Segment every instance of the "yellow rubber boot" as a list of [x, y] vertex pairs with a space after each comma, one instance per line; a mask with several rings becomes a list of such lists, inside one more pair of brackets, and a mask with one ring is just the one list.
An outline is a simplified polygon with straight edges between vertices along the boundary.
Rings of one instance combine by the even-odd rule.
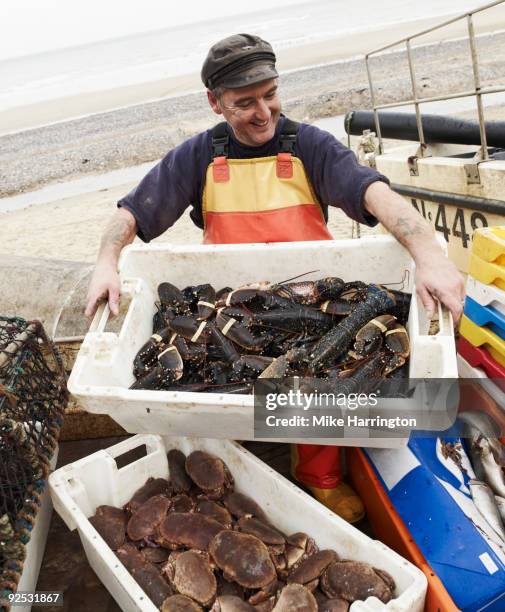
[[362, 519], [365, 515], [365, 511], [364, 506], [360, 498], [352, 488], [344, 482], [340, 482], [335, 487], [326, 489], [308, 486], [307, 487], [316, 499], [349, 523], [354, 523]]
[[309, 490], [316, 499], [349, 523], [357, 522], [365, 516], [364, 506], [360, 498], [351, 487], [342, 481], [342, 475], [339, 449], [335, 447], [310, 445], [291, 444], [291, 472], [293, 479]]

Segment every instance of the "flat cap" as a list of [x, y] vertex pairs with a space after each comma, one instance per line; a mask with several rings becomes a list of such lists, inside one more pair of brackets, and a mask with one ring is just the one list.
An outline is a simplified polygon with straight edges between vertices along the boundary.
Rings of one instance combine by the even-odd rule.
[[257, 36], [248, 34], [237, 34], [228, 37], [214, 44], [210, 49], [202, 67], [201, 77], [204, 84], [209, 90], [219, 86], [232, 89], [243, 87], [266, 80], [278, 77], [275, 65], [276, 57], [270, 44]]

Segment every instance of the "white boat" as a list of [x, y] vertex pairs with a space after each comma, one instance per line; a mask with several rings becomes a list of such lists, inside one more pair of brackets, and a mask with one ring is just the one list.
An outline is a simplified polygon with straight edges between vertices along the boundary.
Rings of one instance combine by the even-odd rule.
[[[373, 111], [352, 111], [346, 115], [346, 130], [349, 134], [362, 135], [358, 147], [358, 156], [361, 162], [374, 167], [390, 179], [392, 188], [410, 201], [446, 240], [449, 256], [463, 272], [467, 272], [469, 252], [473, 231], [480, 227], [505, 224], [505, 122], [486, 122], [482, 96], [505, 91], [505, 80], [500, 84], [489, 87], [481, 87], [477, 47], [473, 21], [474, 15], [503, 4], [505, 0], [498, 0], [446, 21], [436, 26], [372, 51], [365, 56]], [[473, 76], [473, 88], [446, 95], [423, 97], [415, 74], [412, 45], [419, 37], [463, 19], [467, 20]], [[377, 104], [370, 59], [401, 45], [405, 45], [411, 80], [411, 99], [385, 104]], [[478, 122], [465, 121], [461, 119], [422, 114], [421, 107], [427, 103], [474, 96], [476, 103]], [[384, 138], [408, 140], [404, 145], [385, 150]], [[405, 106], [413, 105], [415, 114], [383, 112]]]

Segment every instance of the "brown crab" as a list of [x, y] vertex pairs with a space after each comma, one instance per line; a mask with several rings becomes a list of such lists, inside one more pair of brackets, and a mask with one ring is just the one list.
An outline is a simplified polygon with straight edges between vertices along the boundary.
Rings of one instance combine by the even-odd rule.
[[338, 556], [333, 550], [327, 549], [313, 554], [302, 560], [289, 574], [287, 578], [287, 582], [300, 584], [306, 586], [310, 591], [314, 591], [318, 587], [320, 577], [329, 564], [338, 560]]
[[284, 579], [287, 577], [287, 566], [286, 557], [285, 553], [277, 554], [271, 553], [271, 558], [273, 563], [275, 567], [279, 578]]
[[191, 479], [205, 494], [208, 499], [216, 500], [221, 498], [227, 490], [231, 489], [233, 485], [233, 479], [224, 462], [219, 458], [203, 451], [194, 451], [187, 457], [185, 465], [186, 471]]
[[172, 505], [169, 512], [193, 512], [195, 508], [195, 503], [194, 499], [183, 493], [172, 497]]
[[287, 574], [287, 571], [291, 570], [296, 567], [306, 558], [319, 551], [313, 539], [303, 532], [297, 532], [287, 537], [284, 557], [285, 559], [285, 571], [282, 575]]
[[334, 598], [339, 597], [348, 601], [365, 600], [371, 595], [386, 603], [394, 597], [395, 583], [391, 576], [382, 570], [377, 570], [367, 563], [352, 561], [337, 561], [331, 563], [323, 573], [320, 583], [321, 589], [328, 598]]
[[187, 597], [183, 595], [177, 594], [169, 597], [165, 600], [160, 608], [161, 612], [202, 612], [203, 608], [198, 604], [194, 601]]
[[159, 564], [164, 563], [168, 560], [169, 552], [167, 549], [160, 547], [156, 547], [148, 546], [141, 549], [142, 555], [150, 562], [155, 564]]
[[267, 609], [269, 601], [272, 604], [272, 608], [275, 601], [275, 597], [279, 589], [279, 583], [276, 577], [272, 581], [265, 585], [254, 593], [249, 597], [248, 602], [249, 603], [254, 606], [261, 606]]
[[214, 519], [220, 523], [227, 528], [231, 528], [232, 524], [232, 518], [230, 512], [224, 507], [213, 501], [209, 500], [202, 500], [197, 503], [196, 512]]
[[285, 538], [283, 534], [273, 527], [263, 522], [256, 518], [247, 516], [243, 516], [237, 523], [236, 527], [240, 531], [256, 537], [264, 543], [272, 554], [281, 555], [285, 549]]
[[164, 570], [170, 582], [176, 591], [194, 600], [203, 605], [209, 605], [216, 596], [216, 590], [217, 586], [216, 579], [209, 563], [208, 554], [191, 550], [189, 551], [172, 553], [167, 563], [164, 568]]
[[217, 534], [211, 542], [209, 548], [212, 559], [223, 572], [225, 579], [236, 582], [247, 589], [261, 589], [277, 578], [275, 568], [270, 558], [269, 552], [265, 544], [255, 537], [250, 535], [234, 531], [225, 530]]
[[318, 588], [314, 593], [318, 606], [318, 612], [348, 612], [350, 606], [349, 602], [341, 598], [334, 598], [328, 599]]
[[171, 449], [167, 454], [169, 473], [169, 479], [173, 489], [174, 493], [185, 493], [189, 492], [192, 486], [192, 482], [185, 469], [186, 457], [184, 453], [177, 449]]
[[128, 535], [131, 540], [136, 541], [147, 538], [155, 533], [159, 525], [166, 515], [172, 502], [164, 495], [157, 495], [150, 498], [137, 509], [128, 521], [127, 530]]
[[166, 479], [160, 478], [153, 479], [152, 477], [147, 480], [143, 486], [138, 489], [130, 500], [125, 506], [125, 510], [130, 513], [134, 513], [139, 507], [151, 497], [160, 494], [170, 495], [171, 491], [169, 483]]
[[216, 577], [217, 579], [217, 595], [218, 597], [226, 595], [235, 596], [241, 599], [245, 600], [244, 588], [235, 582], [231, 582], [227, 580], [223, 577], [221, 573], [218, 573]]
[[273, 596], [267, 600], [253, 606], [255, 611], [256, 612], [270, 612], [274, 609], [275, 603], [275, 597]]
[[95, 515], [89, 519], [90, 522], [111, 549], [116, 550], [124, 544], [126, 535], [127, 514], [122, 510], [111, 506], [103, 505], [97, 507]]
[[126, 544], [120, 548], [115, 552], [119, 559], [156, 606], [161, 606], [165, 599], [173, 594], [172, 590], [157, 567], [145, 559], [145, 558], [132, 544]]
[[305, 587], [299, 584], [293, 584], [288, 585], [282, 590], [278, 600], [274, 608], [273, 607], [274, 612], [318, 612], [318, 606], [315, 598], [311, 592]]
[[183, 547], [205, 551], [207, 551], [210, 543], [215, 536], [223, 530], [223, 525], [213, 519], [198, 513], [178, 513], [174, 512], [168, 514], [166, 518], [161, 522], [158, 532], [159, 534], [158, 543], [163, 546], [173, 550]]
[[269, 523], [266, 515], [262, 508], [251, 498], [241, 493], [233, 492], [225, 496], [224, 501], [223, 499], [225, 505], [232, 515], [239, 519], [244, 516], [252, 516], [257, 518], [266, 523]]
[[237, 596], [231, 595], [222, 595], [217, 598], [209, 612], [257, 612], [255, 607]]

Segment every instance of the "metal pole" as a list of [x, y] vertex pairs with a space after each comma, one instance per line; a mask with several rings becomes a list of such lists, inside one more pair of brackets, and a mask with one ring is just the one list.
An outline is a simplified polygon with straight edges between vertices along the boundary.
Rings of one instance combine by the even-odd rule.
[[[475, 96], [476, 94], [475, 90], [471, 90], [447, 95], [424, 98], [420, 98], [417, 100], [418, 104], [461, 98], [466, 97]], [[375, 106], [377, 110], [391, 108], [396, 108], [409, 105], [412, 105], [416, 102], [412, 99], [399, 102], [389, 103]], [[498, 93], [505, 91], [505, 86], [496, 87], [482, 88], [480, 90], [480, 95]]]
[[376, 130], [376, 134], [379, 141], [379, 154], [383, 154], [384, 150], [380, 128], [379, 117], [375, 103], [375, 99], [369, 63], [369, 58], [367, 54], [365, 57], [365, 61], [368, 78], [369, 83], [370, 93], [371, 102], [374, 114], [375, 124]]
[[481, 158], [484, 160], [488, 159], [487, 145], [484, 114], [482, 102], [482, 96], [480, 88], [480, 82], [478, 66], [478, 60], [476, 47], [472, 14], [468, 14], [467, 18], [468, 24], [469, 39], [472, 59], [472, 65], [474, 77], [475, 91], [479, 121], [480, 134], [481, 140]]
[[411, 52], [410, 39], [407, 39], [406, 44], [407, 56], [409, 67], [414, 103], [416, 116], [416, 120], [420, 144], [420, 152], [422, 158], [426, 146], [424, 136], [420, 111], [419, 107], [417, 92], [416, 82], [414, 68], [412, 60]]
[[369, 52], [368, 55], [372, 55], [389, 49], [398, 45], [410, 39], [422, 36], [444, 27], [471, 15], [491, 8], [504, 2], [504, 0], [495, 0], [495, 1], [481, 7], [479, 7], [469, 12], [464, 13], [445, 21], [442, 23], [417, 33], [408, 37], [403, 38], [394, 42]]

